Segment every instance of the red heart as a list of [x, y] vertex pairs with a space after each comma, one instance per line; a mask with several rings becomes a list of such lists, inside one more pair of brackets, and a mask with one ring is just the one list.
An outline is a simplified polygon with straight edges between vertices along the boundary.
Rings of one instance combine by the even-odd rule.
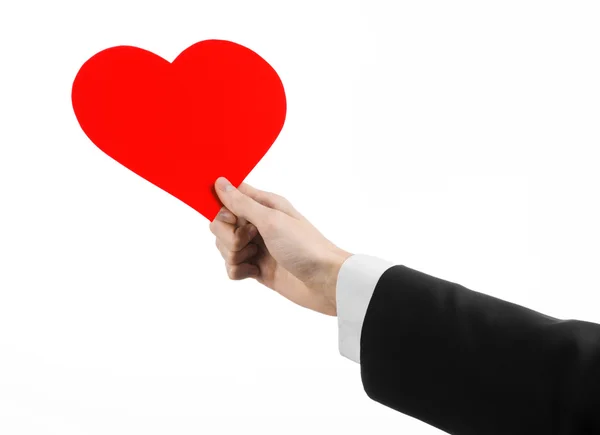
[[237, 188], [277, 139], [285, 121], [286, 101], [283, 85], [275, 70], [255, 52], [236, 43], [220, 40], [204, 40], [185, 49], [172, 63], [148, 51], [136, 47], [122, 46], [108, 48], [91, 57], [80, 69], [73, 83], [72, 102], [76, 116], [84, 132], [101, 150], [137, 174], [181, 200], [212, 221], [222, 206], [212, 186], [219, 176], [226, 176]]

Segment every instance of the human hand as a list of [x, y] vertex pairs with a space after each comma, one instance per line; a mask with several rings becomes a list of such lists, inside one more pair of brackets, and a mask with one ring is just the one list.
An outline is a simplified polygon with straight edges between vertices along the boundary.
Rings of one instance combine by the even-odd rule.
[[238, 190], [221, 176], [215, 184], [215, 190], [224, 206], [210, 225], [210, 230], [216, 237], [216, 245], [226, 262], [228, 276], [235, 280], [251, 277], [295, 303], [304, 307], [329, 315], [336, 315], [336, 290], [337, 276], [342, 264], [351, 254], [339, 248], [327, 239], [284, 198], [276, 194], [259, 190], [245, 183], [241, 184]]

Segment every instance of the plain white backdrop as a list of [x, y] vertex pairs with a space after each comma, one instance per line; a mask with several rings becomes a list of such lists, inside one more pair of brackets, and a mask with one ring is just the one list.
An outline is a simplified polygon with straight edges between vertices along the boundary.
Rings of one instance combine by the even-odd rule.
[[0, 433], [5, 434], [297, 434], [380, 433], [436, 434], [441, 432], [369, 400], [362, 388], [358, 365], [338, 355], [336, 319], [313, 313], [292, 304], [253, 281], [229, 282], [206, 218], [113, 161], [93, 145], [79, 128], [70, 103], [71, 84], [81, 64], [98, 51], [116, 45], [135, 45], [172, 60], [187, 46], [204, 39], [227, 39], [254, 49], [278, 71], [287, 92], [288, 114], [281, 136], [246, 180], [256, 187], [283, 194], [333, 242], [349, 252], [375, 255], [557, 317], [600, 322], [600, 153], [600, 9], [597, 2], [511, 1], [301, 1], [120, 1], [92, 2], [60, 1], [3, 1], [0, 8]]

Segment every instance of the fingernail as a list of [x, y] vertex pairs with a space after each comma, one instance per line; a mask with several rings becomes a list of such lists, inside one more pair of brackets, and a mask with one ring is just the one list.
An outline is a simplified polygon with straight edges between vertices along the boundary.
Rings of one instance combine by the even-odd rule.
[[249, 276], [255, 277], [258, 276], [259, 272], [258, 268], [252, 268], [249, 273]]
[[224, 177], [219, 177], [217, 180], [217, 186], [223, 191], [228, 192], [232, 190], [233, 190], [233, 185]]
[[219, 212], [219, 218], [223, 220], [229, 220], [233, 219], [233, 215], [227, 211], [223, 210]]
[[258, 232], [257, 228], [253, 225], [251, 225], [250, 229], [248, 231], [249, 236], [251, 239], [255, 237], [256, 236]]

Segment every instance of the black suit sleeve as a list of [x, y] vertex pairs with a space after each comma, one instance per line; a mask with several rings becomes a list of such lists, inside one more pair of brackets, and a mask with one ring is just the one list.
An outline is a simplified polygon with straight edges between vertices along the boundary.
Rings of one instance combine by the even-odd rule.
[[380, 277], [369, 304], [362, 327], [360, 355], [362, 383], [369, 397], [387, 406], [423, 421], [451, 434], [468, 435], [501, 435], [536, 434], [553, 435], [600, 434], [600, 325], [576, 320], [560, 320], [428, 275], [404, 266], [393, 266]]

